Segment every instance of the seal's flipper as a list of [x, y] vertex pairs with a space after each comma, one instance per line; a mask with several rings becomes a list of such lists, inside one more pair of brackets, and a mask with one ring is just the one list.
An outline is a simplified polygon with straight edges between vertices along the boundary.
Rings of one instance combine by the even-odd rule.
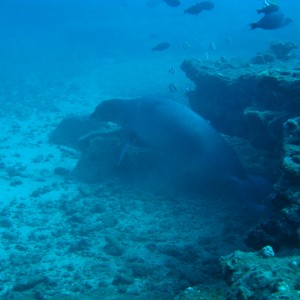
[[141, 148], [142, 147], [146, 147], [148, 146], [144, 141], [140, 139], [135, 135], [134, 134], [125, 132], [125, 133], [122, 140], [121, 149], [119, 157], [117, 166], [119, 167], [130, 145]]

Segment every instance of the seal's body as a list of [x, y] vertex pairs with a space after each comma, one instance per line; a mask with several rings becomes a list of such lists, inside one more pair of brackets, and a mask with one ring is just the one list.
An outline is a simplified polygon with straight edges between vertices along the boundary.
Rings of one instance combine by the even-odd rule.
[[[91, 118], [101, 121], [107, 121], [115, 123], [122, 127], [125, 133], [127, 144], [134, 139], [137, 139], [144, 144], [164, 153], [175, 164], [184, 168], [185, 170], [201, 172], [205, 176], [209, 176], [226, 179], [236, 179], [241, 180], [245, 178], [245, 173], [239, 161], [227, 142], [223, 138], [207, 121], [187, 107], [169, 100], [161, 100], [140, 98], [131, 100], [115, 99], [104, 101], [98, 105], [94, 112], [92, 113]], [[126, 146], [124, 146], [123, 155], [125, 152]]]

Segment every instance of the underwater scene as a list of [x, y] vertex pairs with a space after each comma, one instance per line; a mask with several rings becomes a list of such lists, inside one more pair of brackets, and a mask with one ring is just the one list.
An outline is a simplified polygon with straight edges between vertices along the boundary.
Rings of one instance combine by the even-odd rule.
[[253, 300], [300, 299], [300, 6], [297, 0], [211, 0], [0, 0], [0, 124], [0, 300], [83, 300], [94, 299], [123, 300]]

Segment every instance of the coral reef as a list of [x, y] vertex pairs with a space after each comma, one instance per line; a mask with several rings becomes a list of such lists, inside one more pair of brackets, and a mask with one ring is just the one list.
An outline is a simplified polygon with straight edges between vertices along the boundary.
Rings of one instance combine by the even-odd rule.
[[[236, 300], [242, 299], [247, 300], [274, 299], [299, 299], [300, 295], [300, 256], [290, 257], [275, 257], [272, 247], [268, 246], [260, 251], [252, 253], [248, 253], [237, 251], [220, 259], [221, 266], [224, 279], [230, 287], [230, 290], [227, 295], [227, 299]], [[265, 253], [271, 254], [273, 255], [265, 255]]]
[[[279, 61], [266, 65], [254, 65], [244, 60], [231, 60], [203, 61], [195, 59], [187, 59], [182, 64], [182, 69], [195, 84], [195, 90], [189, 91], [187, 94], [191, 108], [209, 120], [217, 130], [232, 137], [238, 137], [249, 143], [255, 148], [266, 152], [265, 156], [274, 159], [259, 164], [262, 169], [268, 170], [268, 176], [276, 182], [274, 194], [270, 195], [274, 213], [246, 233], [244, 242], [257, 251], [268, 244], [278, 250], [284, 247], [299, 247], [300, 238], [300, 209], [299, 205], [300, 183], [300, 127], [299, 123], [300, 109], [300, 75], [299, 60], [288, 60], [283, 66]], [[288, 43], [273, 43], [269, 50], [277, 58], [290, 55], [287, 49], [294, 49], [295, 45]], [[237, 147], [236, 150], [241, 158], [246, 153], [245, 148]], [[251, 161], [246, 168], [256, 173], [255, 167], [251, 169]]]
[[298, 48], [298, 46], [292, 42], [272, 42], [269, 47], [269, 52], [275, 55], [276, 59], [284, 61], [292, 58], [292, 51]]
[[294, 57], [293, 52], [294, 50], [298, 48], [299, 47], [295, 44], [291, 42], [272, 42], [269, 47], [267, 51], [258, 53], [257, 52], [256, 56], [252, 58], [251, 62], [254, 64], [264, 64], [273, 63], [277, 60], [282, 61], [286, 61], [291, 59]]
[[300, 134], [299, 117], [287, 119], [283, 124], [282, 157], [282, 172], [280, 177], [275, 185], [275, 193], [273, 201], [273, 206], [280, 213], [273, 217], [258, 224], [247, 233], [245, 237], [245, 241], [247, 245], [257, 250], [261, 247], [267, 244], [271, 244], [277, 250], [285, 246], [294, 247], [299, 247], [300, 243], [300, 163], [299, 159], [300, 155]]
[[78, 141], [79, 143], [79, 138], [93, 131], [97, 130], [100, 126], [89, 120], [88, 116], [78, 116], [72, 115], [74, 116], [69, 116], [63, 119], [49, 136], [49, 142], [55, 144], [62, 145], [74, 148], [78, 148], [79, 146]]
[[195, 59], [187, 59], [182, 64], [182, 69], [186, 74], [196, 85], [196, 89], [186, 93], [188, 97], [191, 108], [209, 120], [217, 130], [229, 135], [245, 138], [256, 147], [272, 151], [281, 147], [282, 137], [282, 124], [290, 116], [296, 117], [299, 111], [300, 73], [298, 64], [266, 66], [251, 65], [248, 61], [235, 60], [221, 61], [202, 61]]
[[300, 178], [300, 117], [295, 117], [297, 118], [292, 118], [287, 120], [284, 124], [284, 140], [283, 147], [284, 153], [283, 164], [284, 168], [288, 174], [288, 176], [298, 179]]

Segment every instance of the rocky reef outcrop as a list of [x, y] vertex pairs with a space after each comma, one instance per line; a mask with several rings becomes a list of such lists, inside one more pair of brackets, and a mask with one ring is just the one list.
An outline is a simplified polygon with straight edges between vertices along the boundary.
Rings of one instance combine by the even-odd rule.
[[[218, 131], [232, 137], [237, 137], [253, 146], [255, 150], [265, 151], [265, 156], [272, 159], [259, 165], [261, 169], [269, 170], [268, 176], [274, 180], [275, 193], [270, 196], [274, 210], [274, 215], [260, 222], [245, 235], [245, 241], [247, 245], [256, 250], [260, 249], [266, 245], [270, 245], [277, 250], [283, 247], [299, 247], [300, 241], [300, 126], [300, 60], [287, 58], [284, 65], [279, 59], [279, 54], [286, 50], [285, 55], [290, 58], [290, 51], [294, 49], [295, 45], [291, 43], [273, 43], [268, 51], [275, 57], [270, 62], [261, 64], [254, 64], [249, 60], [231, 60], [221, 59], [217, 61], [205, 61], [194, 59], [187, 59], [182, 64], [182, 69], [195, 84], [195, 89], [186, 92], [189, 102], [192, 109], [209, 120]], [[236, 149], [240, 156], [243, 157], [243, 149]]]
[[275, 257], [273, 250], [270, 246], [266, 246], [261, 251], [250, 253], [240, 251], [236, 251], [230, 255], [222, 257], [220, 260], [223, 276], [224, 279], [230, 287], [230, 290], [227, 295], [227, 299], [236, 300], [245, 299], [243, 300], [278, 299], [299, 299], [300, 295], [300, 256], [286, 257]]
[[263, 65], [267, 63], [273, 63], [277, 61], [284, 62], [291, 59], [295, 58], [294, 51], [294, 50], [298, 48], [298, 46], [292, 42], [272, 42], [269, 47], [266, 51], [257, 53], [251, 60], [251, 63], [256, 64], [261, 64]]
[[128, 148], [121, 164], [118, 164], [124, 138], [123, 133], [119, 126], [112, 123], [102, 122], [99, 123], [91, 122], [87, 116], [69, 116], [61, 121], [57, 127], [52, 133], [49, 138], [50, 142], [58, 145], [63, 152], [76, 152], [79, 158], [75, 167], [68, 176], [74, 177], [85, 183], [113, 182], [124, 183], [137, 183], [142, 184], [146, 181], [149, 187], [157, 186], [160, 181], [160, 186], [177, 179], [171, 174], [170, 166], [163, 155], [159, 152], [147, 147], [142, 146], [133, 142], [132, 146]]
[[239, 136], [245, 138], [258, 148], [270, 150], [281, 148], [282, 138], [283, 133], [282, 126], [283, 122], [292, 117], [296, 117], [300, 111], [299, 105], [300, 85], [300, 65], [298, 62], [288, 65], [253, 65], [249, 61], [235, 60], [203, 61], [195, 59], [188, 59], [183, 62], [181, 67], [186, 74], [195, 84], [195, 90], [188, 91], [187, 94], [191, 108], [209, 120], [218, 131], [234, 136]]

